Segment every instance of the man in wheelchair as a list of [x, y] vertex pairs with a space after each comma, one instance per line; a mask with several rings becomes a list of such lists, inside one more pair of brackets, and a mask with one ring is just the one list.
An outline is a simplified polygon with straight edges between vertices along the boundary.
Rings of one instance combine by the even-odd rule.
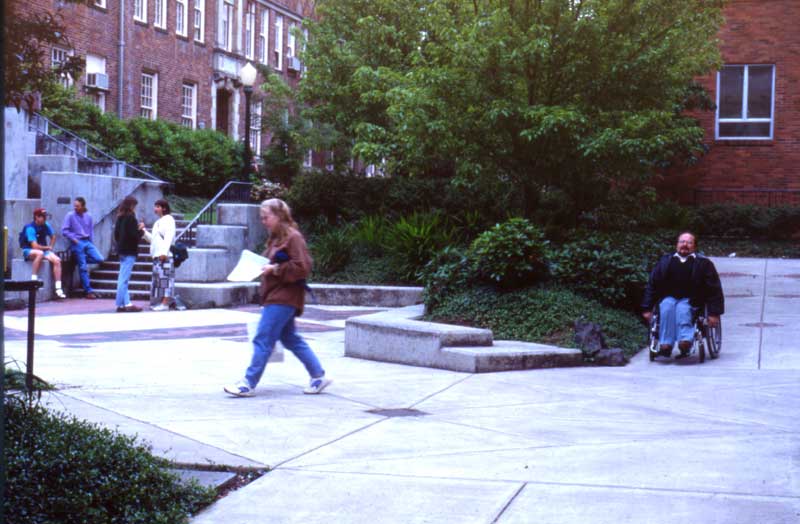
[[643, 316], [648, 322], [652, 322], [654, 312], [659, 315], [658, 342], [658, 356], [670, 358], [676, 339], [681, 358], [690, 354], [695, 336], [694, 321], [698, 314], [706, 315], [708, 327], [714, 329], [720, 327], [720, 317], [724, 312], [724, 298], [721, 283], [716, 269], [711, 260], [696, 252], [696, 236], [690, 232], [682, 232], [678, 237], [675, 253], [662, 256], [652, 271], [642, 300]]

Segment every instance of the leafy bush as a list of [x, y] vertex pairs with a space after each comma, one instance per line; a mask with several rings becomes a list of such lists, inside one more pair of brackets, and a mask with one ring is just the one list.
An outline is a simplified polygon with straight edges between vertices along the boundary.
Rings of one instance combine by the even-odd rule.
[[469, 256], [476, 272], [482, 279], [507, 290], [516, 289], [529, 285], [544, 278], [548, 272], [544, 256], [547, 243], [541, 230], [526, 219], [513, 218], [504, 223], [496, 225], [491, 229], [481, 234], [470, 246]]
[[55, 86], [43, 95], [43, 114], [60, 126], [70, 130], [99, 149], [119, 159], [135, 165], [149, 165], [157, 177], [174, 184], [176, 193], [188, 196], [212, 196], [225, 181], [238, 178], [242, 171], [242, 145], [221, 133], [213, 130], [192, 130], [171, 122], [138, 118], [123, 121], [111, 113], [104, 113], [83, 98], [77, 98], [72, 90], [67, 90], [59, 86]]
[[128, 437], [74, 418], [50, 412], [38, 405], [28, 406], [18, 400], [5, 403], [5, 458], [7, 462], [7, 476], [4, 509], [8, 524], [82, 523], [171, 524], [188, 522], [188, 516], [214, 500], [214, 490], [202, 488], [195, 483], [185, 484], [165, 469], [169, 464], [151, 454], [149, 448]]
[[403, 217], [388, 229], [384, 243], [384, 248], [389, 259], [391, 269], [403, 280], [414, 280], [417, 274], [431, 259], [438, 250], [452, 243], [454, 235], [453, 231], [439, 213], [413, 213], [407, 217]]
[[266, 179], [259, 179], [254, 182], [251, 191], [250, 198], [255, 202], [261, 202], [268, 199], [277, 198], [284, 200], [286, 199], [288, 193], [288, 189], [280, 183], [271, 181]]
[[366, 256], [377, 256], [381, 253], [388, 234], [389, 227], [389, 222], [382, 216], [366, 216], [359, 220], [354, 229], [353, 236], [358, 247]]
[[350, 260], [351, 256], [353, 240], [349, 227], [342, 227], [329, 230], [321, 235], [314, 237], [311, 243], [310, 248], [314, 262], [314, 270], [322, 275], [330, 275], [344, 268]]
[[473, 265], [468, 256], [466, 250], [455, 247], [448, 246], [435, 255], [433, 259], [424, 267], [420, 274], [422, 283], [424, 287], [423, 298], [426, 308], [430, 311], [435, 309], [449, 296], [463, 291], [473, 283], [475, 276]]
[[582, 238], [553, 248], [549, 256], [551, 273], [555, 281], [569, 287], [585, 296], [599, 301], [609, 306], [633, 310], [637, 308], [651, 270], [660, 255], [672, 248], [674, 243], [671, 239], [658, 234], [654, 235], [592, 233]]
[[749, 205], [720, 204], [696, 207], [690, 228], [699, 235], [701, 240], [704, 235], [731, 238], [743, 237], [763, 239], [790, 239], [800, 231], [800, 207], [765, 207]]
[[553, 287], [535, 286], [511, 292], [503, 292], [493, 287], [472, 287], [455, 294], [444, 297], [440, 304], [427, 315], [428, 320], [447, 322], [491, 329], [495, 339], [508, 339], [574, 347], [574, 322], [579, 319], [600, 324], [609, 347], [621, 347], [629, 358], [646, 345], [646, 329], [637, 316], [631, 313], [605, 307], [599, 303], [567, 290], [557, 289]]

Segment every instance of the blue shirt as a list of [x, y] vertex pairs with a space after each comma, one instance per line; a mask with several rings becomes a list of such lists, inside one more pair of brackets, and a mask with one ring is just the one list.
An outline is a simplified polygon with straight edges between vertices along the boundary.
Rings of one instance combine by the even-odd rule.
[[30, 248], [32, 242], [36, 242], [43, 247], [49, 247], [48, 237], [52, 239], [54, 232], [49, 223], [45, 222], [41, 227], [34, 224], [28, 224], [25, 228], [26, 236], [28, 243], [28, 247]]

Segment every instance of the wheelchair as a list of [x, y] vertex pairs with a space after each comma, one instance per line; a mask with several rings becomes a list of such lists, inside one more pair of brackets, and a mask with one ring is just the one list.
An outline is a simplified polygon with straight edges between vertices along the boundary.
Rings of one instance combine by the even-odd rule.
[[[721, 319], [716, 327], [709, 326], [707, 316], [707, 308], [703, 308], [702, 314], [699, 308], [692, 308], [694, 330], [691, 349], [687, 355], [683, 355], [677, 358], [697, 355], [699, 363], [704, 363], [707, 355], [710, 359], [716, 359], [721, 351], [722, 341], [722, 323]], [[651, 363], [659, 354], [659, 308], [656, 304], [650, 321], [649, 338], [649, 356]]]

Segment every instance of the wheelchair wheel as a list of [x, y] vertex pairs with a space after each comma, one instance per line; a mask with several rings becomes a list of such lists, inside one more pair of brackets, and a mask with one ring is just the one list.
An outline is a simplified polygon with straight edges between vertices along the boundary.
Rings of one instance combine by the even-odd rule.
[[708, 335], [707, 340], [708, 351], [710, 359], [716, 359], [719, 355], [721, 349], [722, 339], [722, 334], [721, 323], [715, 327], [708, 327], [707, 330]]
[[700, 339], [697, 343], [697, 349], [698, 359], [699, 363], [704, 363], [706, 354], [705, 348], [705, 344], [703, 339]]
[[651, 319], [649, 333], [649, 344], [648, 348], [649, 352], [649, 359], [652, 363], [658, 354], [659, 348], [659, 342], [658, 335], [659, 331], [658, 322], [658, 315], [655, 313]]

